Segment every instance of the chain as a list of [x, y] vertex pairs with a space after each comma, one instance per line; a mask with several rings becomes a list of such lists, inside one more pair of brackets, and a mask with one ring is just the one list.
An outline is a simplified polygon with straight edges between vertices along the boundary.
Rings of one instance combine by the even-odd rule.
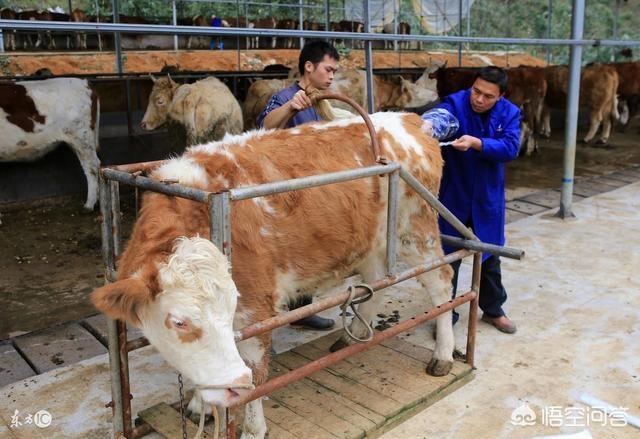
[[179, 391], [180, 401], [180, 412], [182, 425], [182, 429], [183, 439], [187, 439], [187, 432], [186, 419], [184, 405], [184, 401], [183, 384], [182, 375], [178, 374]]

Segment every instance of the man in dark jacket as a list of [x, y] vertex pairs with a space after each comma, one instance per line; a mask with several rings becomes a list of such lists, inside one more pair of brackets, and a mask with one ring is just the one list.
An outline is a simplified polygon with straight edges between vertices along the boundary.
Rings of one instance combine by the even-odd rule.
[[[300, 53], [298, 66], [301, 77], [299, 81], [273, 95], [257, 119], [258, 126], [262, 128], [277, 128], [282, 124], [287, 121], [286, 127], [289, 128], [321, 119], [304, 90], [309, 86], [319, 90], [329, 89], [338, 65], [339, 55], [336, 49], [329, 43], [322, 41], [311, 41], [304, 46]], [[332, 328], [335, 323], [333, 319], [324, 318], [318, 315], [313, 315], [291, 323], [292, 326], [318, 330], [327, 330]], [[290, 309], [298, 308], [312, 303], [312, 297], [303, 294], [295, 301], [289, 304]]]
[[[481, 241], [498, 245], [505, 245], [505, 195], [504, 178], [505, 164], [518, 156], [520, 129], [520, 110], [503, 96], [507, 87], [507, 76], [502, 69], [495, 67], [484, 67], [478, 74], [472, 87], [445, 97], [434, 112], [428, 112], [423, 115], [423, 130], [431, 134], [444, 133], [441, 140], [455, 139], [450, 146], [442, 146], [442, 155], [445, 162], [439, 197], [445, 206], [466, 225], [471, 227]], [[502, 307], [508, 297], [501, 281], [500, 257], [484, 254], [480, 287], [479, 307], [484, 311], [482, 319], [504, 333], [516, 333], [516, 326], [506, 315]], [[440, 218], [440, 233], [456, 236], [461, 236], [449, 223]], [[460, 261], [454, 262], [453, 297], [456, 292]], [[458, 314], [454, 311], [453, 324], [458, 320]], [[450, 253], [455, 249], [444, 247], [445, 253]], [[457, 127], [455, 131], [447, 128], [452, 126]]]

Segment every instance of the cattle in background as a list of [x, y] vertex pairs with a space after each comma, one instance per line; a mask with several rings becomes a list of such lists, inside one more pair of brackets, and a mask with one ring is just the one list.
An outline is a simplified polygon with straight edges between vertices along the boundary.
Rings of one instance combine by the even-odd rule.
[[[251, 20], [252, 26], [249, 28], [266, 29], [275, 30], [277, 26], [277, 21], [273, 16], [268, 18], [263, 18]], [[249, 37], [250, 46], [249, 49], [260, 49], [259, 40], [259, 36]], [[271, 37], [270, 49], [276, 49], [276, 37]]]
[[[79, 32], [79, 31], [75, 33], [75, 49], [80, 50], [87, 50], [87, 36], [85, 32]], [[87, 22], [88, 18], [86, 14], [83, 10], [76, 8], [71, 12], [70, 17], [70, 22]], [[68, 35], [67, 40], [67, 48], [70, 48], [70, 38]]]
[[[423, 106], [436, 100], [438, 96], [434, 91], [413, 83], [397, 75], [385, 80], [378, 76], [374, 76], [374, 111], [403, 109]], [[339, 70], [335, 76], [330, 90], [344, 94], [352, 98], [362, 106], [367, 109], [366, 74], [364, 70]], [[354, 111], [349, 105], [339, 101], [332, 101], [332, 105], [338, 108]]]
[[[110, 23], [114, 20], [112, 16], [100, 15], [94, 16], [96, 15], [90, 15], [87, 20], [88, 22], [99, 23]], [[104, 46], [103, 41], [104, 37], [106, 41], [112, 36], [108, 34], [102, 36], [101, 32], [97, 32], [98, 51], [102, 51]]]
[[303, 23], [303, 28], [304, 30], [317, 31], [324, 31], [325, 29], [325, 25], [324, 23], [320, 23], [309, 20], [304, 20]]
[[178, 139], [182, 146], [188, 146], [203, 142], [220, 139], [226, 134], [236, 134], [242, 132], [242, 112], [238, 103], [227, 86], [215, 77], [208, 77], [191, 84], [179, 85], [168, 76], [158, 79], [151, 76], [154, 84], [146, 111], [140, 126], [145, 130], [153, 130], [168, 122], [175, 128], [184, 129], [186, 139]]
[[[23, 44], [24, 49], [31, 48], [39, 48], [41, 45], [50, 50], [55, 49], [55, 41], [50, 31], [37, 31], [37, 38], [34, 44], [31, 33], [26, 32]], [[52, 21], [53, 17], [52, 13], [48, 11], [28, 10], [26, 11], [18, 12], [18, 19], [32, 21]]]
[[[538, 150], [538, 143], [537, 134], [541, 128], [545, 97], [547, 93], [547, 84], [544, 69], [523, 66], [506, 70], [508, 78], [508, 85], [505, 97], [522, 110], [520, 146], [520, 151], [528, 155]], [[458, 67], [448, 68], [442, 67], [429, 76], [437, 81], [438, 96], [441, 98], [472, 86], [480, 67]]]
[[34, 161], [44, 156], [62, 143], [66, 143], [78, 158], [87, 180], [87, 197], [84, 207], [92, 210], [98, 198], [98, 175], [100, 163], [97, 155], [99, 123], [99, 100], [85, 79], [71, 78], [53, 78], [44, 80], [21, 82], [0, 82], [0, 142], [0, 162]]
[[[195, 48], [207, 48], [208, 46], [207, 42], [208, 38], [202, 35], [189, 35], [187, 42], [187, 49], [192, 49], [192, 44], [195, 38]], [[208, 19], [202, 15], [197, 15], [193, 17], [192, 16], [190, 25], [198, 27], [208, 27], [209, 23]]]
[[[345, 32], [360, 33], [364, 32], [364, 24], [360, 22], [347, 20], [343, 20], [339, 22], [330, 22], [330, 31], [335, 32]], [[358, 41], [352, 40], [351, 47], [354, 48], [362, 48], [364, 45], [363, 41], [359, 40]], [[332, 41], [332, 45], [345, 44], [345, 40], [338, 38]]]
[[[298, 21], [291, 19], [281, 19], [277, 21], [277, 29], [288, 30], [294, 30], [298, 29]], [[289, 49], [294, 47], [294, 43], [295, 37], [283, 37], [283, 47]]]
[[622, 63], [614, 63], [609, 65], [615, 68], [619, 76], [619, 84], [617, 93], [622, 107], [625, 109], [624, 114], [621, 118], [620, 122], [624, 125], [637, 114], [640, 106], [640, 62], [626, 62]]
[[[409, 24], [405, 22], [396, 23], [398, 27], [397, 34], [406, 35], [410, 35], [411, 31], [411, 28]], [[395, 34], [395, 24], [392, 22], [383, 25], [382, 32], [386, 34]], [[409, 41], [398, 41], [398, 49], [409, 49], [411, 42]], [[394, 49], [394, 41], [385, 41], [385, 49]]]
[[[255, 27], [255, 23], [249, 21], [244, 17], [237, 17], [227, 17], [222, 20], [225, 22], [231, 27], [236, 28], [247, 28], [252, 29]], [[247, 36], [245, 39], [246, 41], [246, 47], [247, 49], [251, 48], [252, 41], [254, 37]]]
[[272, 95], [290, 85], [292, 81], [276, 79], [269, 79], [267, 80], [257, 80], [250, 86], [242, 107], [243, 111], [244, 129], [249, 130], [257, 128], [256, 122], [259, 115], [265, 107]]
[[[602, 133], [597, 143], [607, 145], [610, 134], [612, 122], [619, 119], [617, 107], [617, 92], [619, 84], [619, 77], [615, 67], [595, 64], [582, 69], [580, 88], [580, 105], [588, 108], [590, 125], [589, 130], [583, 139], [583, 143], [589, 143], [595, 136], [601, 123], [602, 125]], [[548, 87], [543, 114], [542, 134], [549, 137], [551, 131], [550, 124], [550, 108], [565, 109], [567, 100], [568, 78], [568, 66], [550, 66], [545, 69], [546, 78]]]
[[[15, 51], [16, 49], [16, 30], [14, 29], [9, 30], [6, 29], [2, 30], [5, 41], [5, 49]], [[16, 12], [10, 8], [2, 8], [0, 11], [0, 19], [11, 20], [16, 20], [18, 16]]]
[[[206, 405], [233, 406], [253, 382], [258, 386], [266, 381], [269, 371], [271, 332], [235, 344], [234, 331], [273, 316], [305, 292], [326, 290], [354, 272], [362, 275], [365, 284], [386, 277], [386, 227], [388, 187], [385, 179], [374, 177], [233, 203], [230, 222], [233, 265], [209, 240], [209, 214], [206, 205], [157, 193], [146, 193], [129, 242], [118, 263], [118, 280], [91, 293], [94, 305], [106, 315], [141, 327], [146, 337], [174, 367], [195, 384], [197, 397], [201, 396]], [[169, 180], [214, 193], [233, 188], [339, 171], [373, 164], [369, 133], [359, 115], [346, 121], [308, 124], [285, 130], [253, 131], [216, 142], [192, 147], [181, 157], [170, 160], [150, 174], [155, 181]], [[380, 113], [370, 116], [383, 154], [406, 167], [434, 195], [439, 191], [443, 162], [437, 141], [422, 132], [420, 116], [404, 113]], [[411, 190], [398, 191], [398, 256], [412, 267], [443, 257], [436, 212]], [[426, 373], [437, 376], [447, 375], [452, 367], [454, 342], [450, 310], [437, 317], [436, 345]], [[435, 305], [450, 301], [452, 269], [446, 264], [416, 278]], [[242, 437], [263, 439], [267, 429], [260, 398], [246, 405]], [[384, 296], [378, 293], [358, 307], [364, 322], [372, 322]], [[367, 328], [356, 318], [351, 322], [351, 333], [363, 339]], [[355, 343], [344, 335], [334, 347]]]

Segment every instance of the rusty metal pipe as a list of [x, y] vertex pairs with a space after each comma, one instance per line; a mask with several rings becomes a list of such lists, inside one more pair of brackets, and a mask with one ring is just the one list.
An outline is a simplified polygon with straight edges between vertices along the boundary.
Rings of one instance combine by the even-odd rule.
[[[368, 114], [357, 102], [350, 98], [339, 93], [325, 92], [327, 93], [322, 92], [314, 93], [315, 89], [313, 91], [309, 91], [308, 95], [314, 104], [319, 101], [325, 99], [333, 99], [342, 101], [352, 106], [360, 115], [362, 117], [367, 128], [371, 139], [371, 145], [373, 157], [375, 163], [383, 164], [386, 163], [386, 159], [380, 156], [380, 149], [375, 129], [370, 119]], [[285, 128], [289, 121], [296, 114], [294, 114], [280, 124], [279, 128]], [[304, 93], [307, 93], [306, 88]]]
[[[348, 290], [343, 292], [277, 316], [262, 321], [245, 327], [235, 333], [236, 341], [240, 341], [271, 330], [289, 323], [341, 304], [351, 295]], [[393, 276], [388, 276], [369, 285], [376, 291], [398, 283], [463, 258], [472, 254], [470, 250], [459, 250], [441, 258], [437, 258], [420, 266], [417, 266]], [[363, 296], [369, 291], [364, 288], [355, 288], [354, 299]]]
[[467, 344], [466, 349], [466, 361], [470, 366], [474, 367], [475, 353], [475, 346], [477, 326], [478, 303], [480, 291], [481, 268], [482, 260], [482, 253], [476, 253], [473, 258], [472, 285], [472, 291], [476, 293], [476, 296], [470, 303], [468, 326]]
[[132, 431], [131, 412], [131, 404], [130, 381], [128, 362], [128, 353], [126, 349], [127, 337], [126, 323], [119, 320], [117, 321], [118, 335], [118, 345], [120, 352], [120, 377], [122, 401], [123, 425], [123, 432], [125, 437], [129, 437]]
[[242, 405], [281, 388], [340, 361], [348, 357], [371, 347], [387, 339], [407, 331], [452, 309], [476, 298], [476, 294], [473, 290], [454, 299], [430, 309], [427, 311], [402, 322], [384, 331], [376, 333], [371, 341], [364, 343], [360, 343], [351, 345], [282, 375], [272, 379], [261, 385], [238, 400], [234, 406]]
[[156, 161], [142, 162], [128, 164], [107, 166], [102, 169], [109, 169], [131, 173], [138, 172], [147, 172], [154, 169], [158, 167], [166, 162], [166, 160], [160, 160]]
[[149, 345], [150, 344], [149, 340], [145, 337], [144, 336], [127, 342], [126, 345], [126, 351], [129, 352]]

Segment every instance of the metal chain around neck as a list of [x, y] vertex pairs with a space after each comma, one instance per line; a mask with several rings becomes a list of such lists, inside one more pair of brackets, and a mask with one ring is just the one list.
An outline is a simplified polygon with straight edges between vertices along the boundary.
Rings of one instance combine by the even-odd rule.
[[183, 439], [188, 439], [187, 434], [186, 417], [184, 405], [184, 401], [183, 384], [182, 375], [178, 374], [179, 391], [180, 401], [180, 413], [181, 417], [182, 429]]

